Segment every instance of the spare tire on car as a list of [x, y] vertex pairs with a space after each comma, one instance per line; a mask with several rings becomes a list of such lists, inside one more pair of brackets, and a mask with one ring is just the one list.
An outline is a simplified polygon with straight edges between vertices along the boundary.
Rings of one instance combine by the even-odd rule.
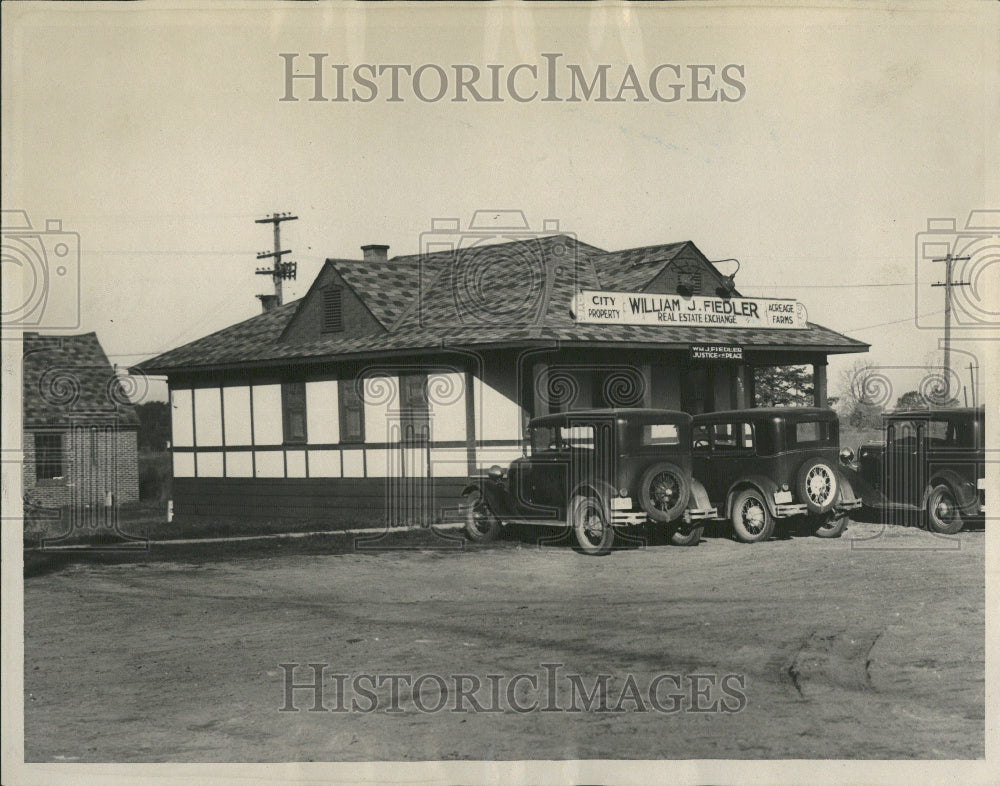
[[798, 498], [805, 503], [810, 513], [817, 514], [826, 513], [833, 509], [839, 494], [839, 479], [836, 471], [829, 461], [822, 458], [814, 458], [803, 463], [798, 472], [796, 480], [796, 490]]
[[691, 491], [689, 476], [676, 464], [664, 461], [653, 464], [644, 472], [639, 485], [639, 501], [642, 508], [652, 520], [660, 522], [670, 522], [680, 518], [687, 506]]

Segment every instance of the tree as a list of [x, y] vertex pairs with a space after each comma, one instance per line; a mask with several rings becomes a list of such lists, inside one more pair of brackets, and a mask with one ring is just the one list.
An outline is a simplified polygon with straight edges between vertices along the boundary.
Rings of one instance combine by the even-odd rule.
[[812, 404], [814, 387], [812, 375], [807, 366], [769, 366], [754, 368], [755, 406], [808, 406]]
[[895, 410], [912, 410], [927, 409], [927, 403], [925, 399], [919, 391], [913, 390], [905, 393], [897, 399], [895, 406]]
[[171, 433], [170, 409], [168, 403], [160, 401], [152, 401], [134, 406], [139, 420], [139, 425], [137, 439], [139, 449], [156, 452], [165, 450]]
[[841, 419], [857, 429], [880, 427], [882, 413], [891, 396], [892, 387], [888, 380], [878, 367], [866, 360], [858, 360], [840, 373], [839, 381], [838, 413]]

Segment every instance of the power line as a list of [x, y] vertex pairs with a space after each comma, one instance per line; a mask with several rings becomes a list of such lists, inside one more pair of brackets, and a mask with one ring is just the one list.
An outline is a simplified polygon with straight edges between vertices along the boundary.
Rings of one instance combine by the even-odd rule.
[[914, 286], [913, 280], [908, 282], [892, 283], [845, 284], [813, 284], [791, 285], [760, 285], [752, 284], [747, 286], [748, 289], [792, 289], [815, 288], [822, 289], [884, 287], [893, 287]]
[[[880, 323], [863, 327], [846, 329], [845, 332], [857, 332], [879, 327], [913, 321], [914, 317], [908, 317], [906, 318]], [[943, 313], [943, 310], [932, 312], [928, 312], [917, 316], [916, 318], [920, 318], [932, 316]]]

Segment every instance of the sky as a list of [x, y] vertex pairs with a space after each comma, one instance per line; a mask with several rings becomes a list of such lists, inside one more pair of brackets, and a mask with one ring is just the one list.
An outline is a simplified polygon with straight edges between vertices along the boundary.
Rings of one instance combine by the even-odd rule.
[[[35, 229], [60, 218], [63, 231], [79, 233], [80, 331], [95, 331], [111, 360], [124, 367], [260, 313], [256, 294], [269, 289], [255, 254], [272, 246], [270, 227], [253, 221], [278, 210], [299, 216], [283, 225], [283, 245], [298, 263], [298, 279], [286, 286], [286, 300], [303, 295], [326, 257], [359, 258], [363, 244], [388, 243], [391, 254], [417, 252], [435, 217], [468, 220], [479, 209], [520, 209], [534, 228], [551, 218], [589, 244], [610, 250], [691, 239], [710, 259], [738, 258], [737, 285], [746, 296], [798, 298], [813, 321], [872, 344], [869, 360], [889, 368], [898, 395], [913, 387], [941, 337], [943, 266], [918, 259], [917, 238], [931, 219], [954, 218], [961, 229], [971, 210], [1000, 208], [997, 4], [746, 8], [719, 6], [497, 5], [409, 7], [294, 4], [245, 6], [4, 3], [3, 12], [3, 206], [27, 211]], [[286, 101], [283, 53], [296, 53], [299, 67], [311, 67], [307, 53], [328, 53], [324, 64], [347, 64], [347, 78], [358, 64], [456, 65], [533, 64], [544, 72], [543, 53], [561, 53], [560, 68], [576, 63], [585, 75], [606, 63], [613, 91], [630, 63], [642, 82], [659, 64], [714, 65], [716, 89], [723, 66], [739, 65], [740, 100], [695, 102], [681, 101], [614, 102], [420, 101], [407, 87], [402, 101], [390, 103], [384, 78], [375, 101], [309, 101], [311, 87], [296, 81], [297, 101]], [[984, 282], [1000, 271], [996, 233], [981, 231], [982, 242], [961, 275], [975, 275], [981, 307]], [[986, 325], [961, 346], [982, 364], [992, 347]], [[831, 359], [831, 393], [836, 393], [840, 374], [857, 356]], [[148, 395], [162, 399], [166, 385], [153, 381]]]

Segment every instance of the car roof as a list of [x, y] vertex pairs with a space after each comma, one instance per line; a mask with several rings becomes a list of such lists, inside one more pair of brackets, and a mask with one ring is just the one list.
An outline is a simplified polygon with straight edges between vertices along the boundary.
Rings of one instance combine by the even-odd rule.
[[645, 421], [661, 419], [688, 422], [692, 418], [689, 414], [681, 411], [652, 408], [606, 408], [602, 409], [574, 410], [566, 412], [539, 416], [529, 421], [529, 427], [549, 425], [566, 421], [568, 419], [576, 420], [599, 419], [606, 420], [611, 418], [625, 420], [640, 420]]
[[741, 419], [750, 420], [748, 419], [758, 420], [784, 418], [791, 420], [837, 419], [836, 412], [830, 408], [810, 407], [763, 407], [761, 408], [749, 408], [734, 410], [725, 410], [695, 415], [693, 419], [695, 423], [716, 422], [726, 422]]

